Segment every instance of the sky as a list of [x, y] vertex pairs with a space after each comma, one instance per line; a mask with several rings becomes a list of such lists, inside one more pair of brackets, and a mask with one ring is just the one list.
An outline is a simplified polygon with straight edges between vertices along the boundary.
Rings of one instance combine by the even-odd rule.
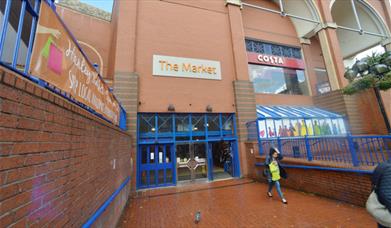
[[81, 0], [79, 1], [87, 4], [92, 5], [96, 7], [111, 13], [112, 11], [113, 4], [113, 0]]

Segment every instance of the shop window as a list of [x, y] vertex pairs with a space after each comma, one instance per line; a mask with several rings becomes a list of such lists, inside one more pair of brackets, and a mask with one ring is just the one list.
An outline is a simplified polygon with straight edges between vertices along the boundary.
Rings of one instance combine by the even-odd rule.
[[232, 136], [234, 135], [233, 116], [229, 114], [222, 114], [222, 126], [223, 134], [226, 135]]
[[322, 94], [327, 93], [331, 91], [331, 87], [329, 81], [328, 75], [326, 70], [324, 69], [315, 69], [316, 79], [316, 86], [317, 92], [318, 94]]
[[341, 118], [337, 118], [333, 119], [325, 118], [321, 119], [317, 118], [307, 119], [296, 118], [294, 119], [272, 119], [258, 120], [259, 137], [262, 138], [290, 137], [318, 136], [343, 135], [347, 133], [345, 126], [344, 120]]
[[155, 115], [151, 114], [141, 114], [139, 120], [140, 124], [139, 129], [140, 127], [140, 133], [154, 133], [156, 132], [155, 123]]
[[161, 133], [166, 133], [171, 132], [173, 131], [172, 124], [172, 115], [170, 114], [159, 114], [158, 117], [158, 132]]
[[176, 131], [177, 132], [188, 132], [189, 130], [189, 115], [178, 115], [175, 117]]
[[309, 95], [307, 81], [303, 70], [299, 70], [277, 67], [262, 65], [249, 64], [250, 79], [254, 85], [254, 89], [256, 93], [279, 94]]
[[219, 115], [217, 114], [211, 114], [207, 116], [207, 122], [208, 120], [207, 125], [209, 133], [211, 131], [220, 131]]
[[291, 47], [275, 44], [269, 43], [253, 40], [246, 39], [245, 42], [247, 51], [262, 54], [266, 54], [284, 57], [291, 58], [302, 59], [301, 51], [300, 48]]
[[192, 115], [192, 131], [195, 132], [205, 131], [205, 120], [204, 115]]

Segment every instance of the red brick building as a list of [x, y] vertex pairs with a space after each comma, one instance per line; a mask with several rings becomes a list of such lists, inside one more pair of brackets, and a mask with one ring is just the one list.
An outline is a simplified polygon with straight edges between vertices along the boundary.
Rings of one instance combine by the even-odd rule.
[[[100, 66], [100, 70], [128, 112], [128, 130], [134, 136], [137, 152], [134, 158], [137, 189], [179, 184], [179, 182], [198, 179], [211, 180], [233, 176], [246, 176], [248, 172], [244, 143], [247, 139], [246, 123], [257, 118], [256, 105], [267, 106], [313, 106], [346, 115], [347, 125], [352, 134], [387, 134], [384, 122], [372, 91], [352, 96], [343, 96], [339, 90], [348, 84], [344, 77], [345, 65], [352, 61], [357, 54], [379, 45], [386, 50], [391, 50], [390, 28], [391, 24], [391, 7], [387, 0], [365, 0], [361, 1], [325, 0], [282, 1], [282, 5], [277, 1], [250, 0], [190, 1], [170, 0], [136, 1], [115, 1], [111, 21], [105, 21], [58, 6], [57, 11], [75, 35], [86, 53]], [[389, 117], [391, 117], [391, 92], [381, 93]], [[230, 158], [224, 157], [226, 152]]]

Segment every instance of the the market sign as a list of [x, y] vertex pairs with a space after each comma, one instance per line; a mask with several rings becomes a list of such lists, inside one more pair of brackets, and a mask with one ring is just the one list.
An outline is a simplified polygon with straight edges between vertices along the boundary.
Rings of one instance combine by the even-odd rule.
[[175, 57], [171, 56], [153, 55], [153, 75], [156, 76], [181, 77], [190, 78], [204, 79], [221, 80], [221, 71], [220, 62], [218, 61], [189, 58]]

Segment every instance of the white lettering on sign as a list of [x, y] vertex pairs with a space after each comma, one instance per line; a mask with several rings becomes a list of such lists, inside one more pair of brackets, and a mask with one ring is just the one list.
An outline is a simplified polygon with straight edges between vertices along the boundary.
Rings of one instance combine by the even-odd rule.
[[158, 76], [163, 76], [184, 77], [191, 78], [206, 79], [221, 80], [221, 72], [220, 61], [215, 61], [198, 59], [175, 57], [169, 56], [153, 55], [153, 75]]
[[284, 64], [282, 57], [273, 56], [263, 55], [258, 55], [257, 59], [261, 62], [274, 64]]

